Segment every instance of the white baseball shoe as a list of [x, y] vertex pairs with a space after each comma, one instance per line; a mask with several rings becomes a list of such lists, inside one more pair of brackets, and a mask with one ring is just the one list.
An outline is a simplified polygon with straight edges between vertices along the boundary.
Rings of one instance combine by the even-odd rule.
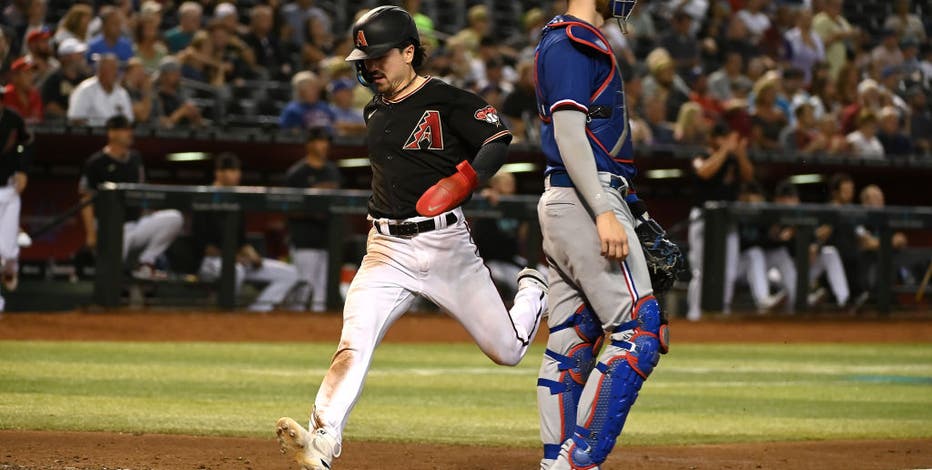
[[548, 293], [548, 282], [546, 277], [542, 273], [535, 269], [529, 268], [525, 268], [518, 273], [517, 278], [518, 290], [529, 287], [535, 287], [541, 289], [544, 293]]
[[291, 453], [294, 459], [300, 466], [300, 470], [331, 470], [333, 459], [339, 457], [341, 450], [341, 445], [332, 434], [323, 429], [319, 429], [309, 432], [291, 418], [283, 417], [277, 421], [276, 431], [283, 455]]

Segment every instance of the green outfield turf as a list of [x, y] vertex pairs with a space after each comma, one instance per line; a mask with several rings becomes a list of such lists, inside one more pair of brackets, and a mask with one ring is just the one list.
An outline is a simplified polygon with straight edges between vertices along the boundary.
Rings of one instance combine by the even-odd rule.
[[[287, 414], [304, 421], [333, 349], [333, 344], [127, 343], [41, 342], [0, 342], [0, 428], [153, 432], [271, 437], [276, 418]], [[932, 344], [830, 345], [750, 345], [676, 345], [647, 383], [627, 425], [624, 441], [629, 444], [680, 444], [779, 440], [871, 438], [932, 438]], [[379, 348], [367, 386], [347, 428], [347, 438], [533, 446], [538, 443], [535, 386], [541, 348], [537, 346], [519, 368], [496, 367], [472, 345], [385, 345]]]

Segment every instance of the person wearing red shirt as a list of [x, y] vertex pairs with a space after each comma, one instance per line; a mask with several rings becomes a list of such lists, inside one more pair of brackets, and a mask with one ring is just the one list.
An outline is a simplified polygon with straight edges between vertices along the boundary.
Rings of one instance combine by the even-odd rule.
[[33, 124], [41, 122], [44, 118], [42, 101], [39, 93], [33, 84], [34, 63], [24, 58], [20, 58], [12, 63], [10, 80], [4, 89], [3, 102], [4, 106], [17, 112], [27, 124]]

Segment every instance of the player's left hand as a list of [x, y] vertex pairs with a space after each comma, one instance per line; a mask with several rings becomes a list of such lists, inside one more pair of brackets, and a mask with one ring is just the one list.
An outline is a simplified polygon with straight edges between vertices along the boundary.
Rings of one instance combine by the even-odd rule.
[[28, 177], [26, 173], [20, 172], [15, 172], [13, 179], [13, 187], [17, 194], [21, 194], [25, 189], [28, 181]]
[[454, 208], [470, 195], [478, 183], [477, 174], [468, 161], [464, 161], [456, 166], [458, 171], [452, 175], [442, 179], [436, 184], [428, 189], [419, 199], [416, 205], [417, 212], [422, 216], [433, 217]]

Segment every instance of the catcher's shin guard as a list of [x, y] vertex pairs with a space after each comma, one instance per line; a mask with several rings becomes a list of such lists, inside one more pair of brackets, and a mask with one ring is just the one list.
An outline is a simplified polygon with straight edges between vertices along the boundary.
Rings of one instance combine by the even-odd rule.
[[640, 300], [637, 305], [632, 320], [619, 326], [611, 335], [611, 340], [601, 355], [582, 398], [583, 405], [590, 403], [584, 421], [578, 424], [572, 439], [563, 445], [564, 456], [573, 469], [595, 468], [606, 459], [623, 427], [628, 414], [637, 397], [640, 388], [659, 361], [659, 356], [668, 349], [668, 333], [656, 300], [651, 296]]
[[[547, 462], [556, 459], [559, 453], [561, 444], [571, 436], [575, 430], [578, 405], [583, 388], [595, 364], [595, 357], [602, 345], [604, 333], [600, 322], [591, 309], [584, 304], [566, 322], [550, 329], [550, 334], [538, 384], [539, 408], [541, 415], [541, 434], [544, 445], [544, 461], [541, 468], [547, 468]], [[564, 355], [557, 351], [565, 351]]]

